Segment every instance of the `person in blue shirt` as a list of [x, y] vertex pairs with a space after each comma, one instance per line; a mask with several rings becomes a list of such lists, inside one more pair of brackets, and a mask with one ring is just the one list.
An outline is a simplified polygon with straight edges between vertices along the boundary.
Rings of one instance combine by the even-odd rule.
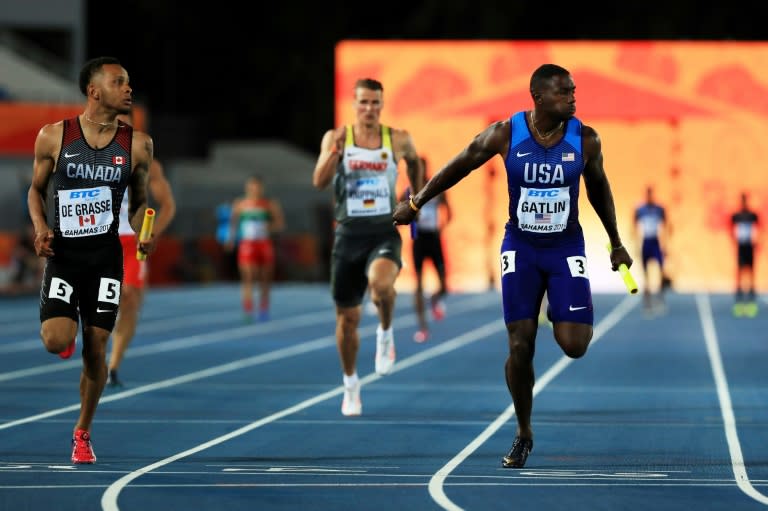
[[[644, 280], [643, 301], [646, 314], [650, 315], [663, 312], [665, 308], [663, 293], [669, 285], [670, 281], [666, 274], [664, 265], [670, 231], [665, 208], [655, 201], [653, 187], [647, 186], [646, 191], [645, 201], [634, 210], [633, 232], [641, 246], [641, 257]], [[653, 280], [657, 281], [654, 285]]]
[[633, 260], [623, 245], [618, 229], [612, 192], [603, 164], [601, 140], [596, 131], [576, 118], [576, 87], [570, 72], [556, 64], [543, 64], [533, 72], [529, 85], [534, 108], [512, 114], [509, 118], [492, 123], [437, 172], [420, 191], [407, 200], [398, 203], [393, 214], [394, 225], [410, 224], [424, 205], [497, 155], [505, 164], [509, 197], [508, 219], [500, 249], [500, 263], [503, 312], [508, 336], [508, 355], [505, 365], [506, 383], [515, 407], [517, 429], [511, 450], [501, 459], [504, 468], [522, 468], [533, 447], [532, 413], [534, 378], [534, 355], [540, 303], [546, 291], [555, 340], [567, 356], [578, 359], [585, 354], [593, 335], [594, 316], [584, 237], [578, 217], [580, 182], [583, 177], [588, 199], [601, 221], [611, 246], [610, 265], [615, 272], [622, 263], [631, 268]]

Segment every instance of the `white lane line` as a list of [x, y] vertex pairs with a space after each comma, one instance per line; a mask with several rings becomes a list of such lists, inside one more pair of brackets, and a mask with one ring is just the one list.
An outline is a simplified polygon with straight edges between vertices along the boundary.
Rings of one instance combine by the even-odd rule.
[[697, 294], [696, 300], [709, 358], [722, 414], [726, 438], [730, 454], [733, 473], [738, 486], [745, 494], [763, 504], [768, 504], [768, 497], [757, 490], [750, 480], [744, 462], [736, 425], [728, 384], [721, 356], [709, 298], [707, 294]]
[[[448, 498], [444, 491], [445, 480], [450, 474], [457, 467], [515, 415], [514, 405], [512, 404], [501, 414], [486, 429], [451, 460], [434, 474], [429, 483], [429, 492], [435, 502], [444, 509], [452, 511], [464, 511]], [[596, 325], [590, 347], [600, 340], [605, 332], [612, 328], [631, 310], [636, 306], [636, 300], [630, 296], [627, 296], [601, 321]], [[537, 395], [559, 374], [575, 359], [564, 356], [554, 363], [536, 382], [533, 391], [533, 397]]]
[[[117, 500], [122, 489], [132, 481], [149, 472], [237, 437], [268, 424], [342, 394], [343, 385], [253, 422], [224, 435], [129, 473], [111, 484], [102, 496], [101, 503], [103, 511], [119, 511]], [[475, 329], [465, 333], [396, 363], [391, 374], [400, 371], [467, 345], [505, 330], [505, 326], [501, 320]], [[371, 373], [360, 380], [361, 386], [383, 378], [375, 373]], [[488, 299], [476, 299], [478, 308], [488, 306]], [[456, 310], [457, 306], [452, 306], [452, 311]], [[494, 297], [494, 301], [499, 298]]]
[[[208, 333], [175, 338], [145, 346], [138, 346], [130, 350], [130, 358], [138, 357], [182, 349], [187, 349], [202, 345], [230, 341], [242, 338], [251, 337], [302, 326], [306, 326], [328, 322], [330, 313], [326, 310], [304, 314], [267, 323], [261, 323], [214, 331]], [[57, 358], [56, 362], [0, 373], [0, 382], [82, 367], [82, 362], [80, 358], [64, 361]], [[42, 350], [42, 344], [38, 341], [39, 346]], [[170, 321], [175, 323], [176, 319]]]
[[[102, 395], [99, 404], [120, 400], [153, 391], [258, 365], [332, 346], [336, 343], [335, 335], [324, 337], [220, 365], [108, 395]], [[222, 339], [222, 331], [176, 339], [134, 350], [133, 353], [147, 354], [176, 349], [187, 349], [196, 345], [227, 341], [237, 337], [254, 335], [253, 327], [241, 327], [230, 331]], [[81, 409], [78, 403], [0, 424], [0, 430], [6, 429], [56, 416]], [[486, 295], [478, 295], [452, 305], [452, 311], [457, 314], [484, 307], [497, 298]], [[416, 323], [416, 314], [409, 314], [396, 319], [399, 326], [409, 326]], [[360, 328], [360, 335], [372, 335], [378, 325], [373, 324]], [[321, 313], [306, 314], [305, 321], [312, 321], [312, 316], [324, 316], [328, 321], [328, 313]], [[294, 326], [301, 323], [296, 317], [287, 324]], [[274, 324], [262, 327], [277, 330]], [[68, 361], [64, 364], [81, 363]], [[4, 379], [0, 374], [0, 382]]]
[[[242, 323], [242, 312], [220, 311], [208, 311], [182, 315], [175, 315], [171, 318], [148, 320], [143, 319], [138, 323], [137, 337], [144, 335], [176, 330], [180, 328], [189, 328], [195, 326], [211, 326], [217, 324], [235, 324]], [[304, 312], [288, 318], [275, 319], [268, 323], [256, 323], [242, 327], [240, 328], [263, 329], [258, 331], [270, 331], [286, 325], [292, 326], [297, 319], [312, 315], [327, 321], [329, 308], [310, 313]], [[3, 344], [0, 348], [0, 353], [8, 353], [37, 350], [42, 348], [42, 343], [39, 337]], [[39, 324], [33, 329], [27, 329], [27, 331], [39, 329]]]

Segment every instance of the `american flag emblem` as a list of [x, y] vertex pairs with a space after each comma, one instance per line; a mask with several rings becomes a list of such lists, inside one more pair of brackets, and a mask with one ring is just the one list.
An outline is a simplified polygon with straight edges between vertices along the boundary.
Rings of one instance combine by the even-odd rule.
[[122, 156], [113, 156], [113, 164], [117, 165], [121, 165], [124, 164], [124, 157]]
[[569, 161], [575, 161], [575, 154], [571, 152], [567, 153], [562, 153], [562, 161], [566, 162]]
[[535, 223], [550, 223], [551, 221], [551, 214], [549, 213], [536, 213], [535, 216]]
[[82, 215], [80, 216], [79, 217], [79, 224], [81, 227], [89, 224], [94, 226], [95, 222], [95, 215]]

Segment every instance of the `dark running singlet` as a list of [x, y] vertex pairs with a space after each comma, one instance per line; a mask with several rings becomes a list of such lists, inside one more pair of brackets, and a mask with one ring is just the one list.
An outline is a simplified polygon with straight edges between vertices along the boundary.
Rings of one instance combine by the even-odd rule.
[[48, 217], [54, 231], [53, 248], [57, 255], [76, 251], [79, 257], [87, 257], [88, 253], [111, 245], [117, 240], [121, 204], [132, 169], [131, 162], [132, 127], [120, 123], [111, 142], [101, 149], [93, 149], [86, 141], [77, 117], [64, 120], [62, 146], [51, 181], [54, 203], [53, 218]]
[[509, 196], [509, 220], [506, 227], [516, 232], [517, 237], [525, 239], [534, 246], [545, 247], [571, 240], [580, 240], [583, 235], [578, 220], [578, 203], [580, 178], [584, 168], [582, 148], [582, 122], [575, 117], [567, 121], [563, 138], [555, 145], [546, 149], [535, 140], [527, 125], [525, 112], [517, 112], [511, 118], [511, 139], [505, 163]]
[[731, 216], [731, 221], [733, 229], [733, 233], [738, 245], [752, 245], [754, 242], [754, 238], [756, 231], [756, 227], [758, 223], [758, 215], [752, 211], [748, 210], [741, 210]]
[[396, 202], [395, 189], [398, 169], [392, 146], [391, 131], [388, 126], [381, 126], [382, 147], [372, 149], [355, 146], [353, 128], [349, 124], [346, 128], [345, 146], [334, 177], [335, 211], [335, 218], [337, 222], [337, 233], [348, 235], [367, 235], [379, 233], [390, 233], [397, 230], [393, 227], [392, 214]]

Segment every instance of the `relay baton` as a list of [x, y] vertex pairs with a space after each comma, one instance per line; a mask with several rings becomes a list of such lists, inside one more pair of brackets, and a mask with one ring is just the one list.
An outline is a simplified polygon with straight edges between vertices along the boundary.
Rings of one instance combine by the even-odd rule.
[[[146, 242], [151, 239], [155, 214], [155, 210], [152, 208], [147, 208], [145, 213], [141, 230], [139, 236], [139, 242]], [[147, 255], [137, 248], [136, 257], [137, 260], [142, 261], [146, 259]]]
[[[627, 289], [630, 294], [636, 294], [638, 291], [638, 287], [635, 280], [626, 264], [623, 263], [619, 265], [618, 270], [624, 282]], [[611, 253], [612, 249], [610, 242], [607, 246], [607, 250]]]

